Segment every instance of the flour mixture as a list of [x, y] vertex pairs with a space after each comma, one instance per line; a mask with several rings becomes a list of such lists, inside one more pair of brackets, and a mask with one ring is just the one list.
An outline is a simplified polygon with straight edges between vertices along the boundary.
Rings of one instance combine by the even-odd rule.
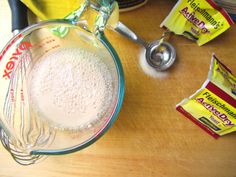
[[29, 86], [32, 108], [35, 113], [49, 121], [51, 125], [58, 128], [75, 129], [85, 128], [89, 126], [94, 122], [99, 121], [108, 110], [112, 103], [113, 99], [112, 76], [107, 66], [102, 60], [102, 58], [91, 52], [78, 48], [69, 48], [49, 53], [48, 55], [41, 58], [36, 62], [31, 72], [31, 77], [29, 81]]

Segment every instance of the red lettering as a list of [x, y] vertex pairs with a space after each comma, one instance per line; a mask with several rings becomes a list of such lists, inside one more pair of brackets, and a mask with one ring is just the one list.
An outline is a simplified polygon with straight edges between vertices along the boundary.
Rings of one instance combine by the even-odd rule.
[[203, 27], [201, 31], [203, 32], [201, 33], [209, 33], [210, 31], [208, 29], [204, 28]]
[[3, 78], [6, 77], [9, 79], [10, 79], [10, 75], [12, 71], [7, 71], [5, 68]]
[[19, 48], [17, 48], [15, 53], [12, 54], [15, 55], [19, 55], [23, 53], [19, 51]]
[[226, 124], [228, 126], [234, 126], [234, 125], [229, 119]]
[[17, 59], [19, 58], [14, 56], [9, 59], [10, 60], [19, 60]]
[[26, 41], [24, 42], [22, 42], [19, 47], [19, 49], [24, 50], [26, 50], [30, 48], [31, 46], [32, 48], [32, 44]]
[[200, 28], [204, 28], [205, 26], [205, 22], [201, 21], [198, 25]]
[[[11, 57], [7, 63], [6, 65], [6, 69], [4, 71], [3, 77], [10, 79], [10, 75], [15, 66], [15, 61], [17, 61], [18, 60], [20, 55], [21, 55], [23, 50], [26, 50], [32, 47], [32, 44], [26, 41], [22, 42], [21, 42], [19, 46], [16, 50], [15, 53], [13, 53]], [[0, 56], [0, 61], [6, 52], [16, 40], [22, 36], [23, 35], [18, 35], [17, 37], [16, 35], [16, 39], [15, 37], [4, 50]]]
[[14, 68], [15, 64], [13, 61], [9, 61], [6, 65], [6, 69], [8, 70], [12, 70]]
[[224, 122], [224, 125], [229, 126], [234, 126], [234, 122], [233, 124], [232, 122], [228, 117], [228, 116], [224, 114], [217, 110], [217, 108], [216, 108], [212, 105], [205, 102], [204, 103], [204, 98], [196, 98], [197, 101], [201, 104], [208, 110], [215, 115], [221, 120]]
[[22, 34], [20, 34], [17, 36], [9, 43], [8, 44], [5, 48], [0, 55], [0, 62], [7, 51], [12, 45], [13, 44], [21, 37], [22, 37]]
[[181, 14], [182, 13], [186, 14], [188, 11], [188, 7], [185, 7], [185, 8], [181, 10]]
[[204, 99], [205, 98], [198, 98], [196, 99], [199, 103], [203, 103]]
[[226, 115], [224, 114], [219, 115], [220, 118], [225, 121], [226, 120], [228, 119]]
[[183, 8], [180, 12], [185, 18], [197, 27], [200, 28], [202, 33], [210, 33], [210, 32], [205, 26], [205, 22], [202, 21], [196, 17], [195, 16], [195, 12], [188, 12], [188, 7], [184, 7], [186, 8]]
[[218, 116], [219, 116], [220, 112], [216, 110], [215, 111], [215, 115]]

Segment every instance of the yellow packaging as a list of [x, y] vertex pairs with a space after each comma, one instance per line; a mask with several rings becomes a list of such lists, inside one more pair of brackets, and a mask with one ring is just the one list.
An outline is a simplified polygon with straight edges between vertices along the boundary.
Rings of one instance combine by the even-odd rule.
[[79, 8], [81, 4], [85, 2], [85, 0], [21, 0], [34, 14], [42, 20], [53, 19], [58, 19], [63, 18], [69, 14], [73, 11]]
[[203, 129], [211, 135], [216, 138], [223, 135], [236, 131], [236, 78], [228, 68], [223, 64], [213, 55], [213, 56], [209, 73], [208, 78], [200, 89], [194, 94], [189, 98], [184, 100], [176, 106], [176, 109]]
[[233, 23], [233, 21], [225, 10], [219, 7], [211, 0], [179, 0], [170, 13], [162, 23], [160, 27], [165, 27], [176, 34], [183, 35], [188, 38], [197, 42], [198, 45], [200, 46], [208, 42], [216, 37], [228, 29]]

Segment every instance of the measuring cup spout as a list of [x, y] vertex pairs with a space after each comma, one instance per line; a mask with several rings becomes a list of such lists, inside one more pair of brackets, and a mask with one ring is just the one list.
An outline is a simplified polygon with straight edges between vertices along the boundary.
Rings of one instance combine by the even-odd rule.
[[149, 44], [135, 34], [135, 33], [122, 23], [120, 22], [118, 22], [117, 27], [116, 25], [115, 31], [117, 31], [117, 32], [131, 40], [140, 44], [147, 49]]

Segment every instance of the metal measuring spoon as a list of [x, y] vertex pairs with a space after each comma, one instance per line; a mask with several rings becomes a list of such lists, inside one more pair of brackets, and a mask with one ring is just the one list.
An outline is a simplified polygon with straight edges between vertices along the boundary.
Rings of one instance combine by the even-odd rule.
[[115, 30], [124, 36], [130, 39], [135, 42], [140, 44], [144, 47], [146, 51], [145, 56], [148, 64], [154, 68], [158, 71], [163, 71], [171, 67], [174, 62], [176, 58], [176, 52], [173, 46], [169, 43], [165, 41], [164, 42], [164, 37], [163, 37], [159, 40], [154, 41], [150, 43], [148, 43], [139, 37], [132, 31], [126, 26], [123, 23], [119, 22], [118, 23], [115, 29]]

